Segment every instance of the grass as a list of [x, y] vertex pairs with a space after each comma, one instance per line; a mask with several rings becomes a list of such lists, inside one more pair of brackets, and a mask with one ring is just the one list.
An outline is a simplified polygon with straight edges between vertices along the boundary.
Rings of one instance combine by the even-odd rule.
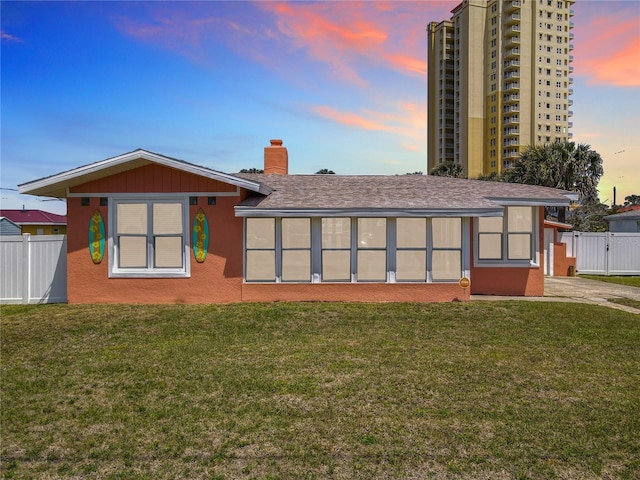
[[613, 276], [591, 275], [587, 275], [579, 274], [580, 278], [583, 278], [605, 282], [619, 284], [623, 285], [636, 287], [640, 287], [640, 276]]
[[633, 479], [640, 477], [640, 327], [637, 315], [592, 305], [526, 302], [474, 302], [451, 304], [251, 304], [220, 306], [106, 306], [58, 305], [2, 307], [1, 472], [4, 478], [172, 479], [177, 478], [236, 479], [360, 478]]

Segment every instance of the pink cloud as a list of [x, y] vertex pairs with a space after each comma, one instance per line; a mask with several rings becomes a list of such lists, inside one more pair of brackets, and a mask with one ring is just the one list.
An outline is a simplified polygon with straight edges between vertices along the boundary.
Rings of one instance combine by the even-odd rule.
[[589, 85], [608, 85], [624, 87], [635, 87], [640, 86], [640, 36], [639, 32], [640, 20], [637, 7], [632, 7], [615, 13], [603, 15], [601, 9], [592, 11], [584, 10], [585, 17], [579, 25], [576, 21], [575, 36], [576, 49], [574, 65], [577, 75], [585, 76]]
[[386, 125], [374, 120], [366, 116], [360, 115], [350, 112], [342, 112], [330, 106], [316, 106], [311, 109], [322, 118], [328, 119], [339, 124], [366, 130], [371, 130], [388, 131], [391, 129]]
[[[391, 69], [404, 75], [415, 77], [424, 76], [426, 72], [425, 33], [426, 23], [431, 15], [440, 15], [442, 10], [446, 11], [449, 4], [441, 2], [352, 2], [278, 3], [264, 2], [256, 5], [274, 15], [279, 32], [290, 40], [294, 48], [305, 51], [311, 59], [329, 65], [334, 76], [344, 81], [360, 86], [367, 86], [366, 72], [369, 67]], [[438, 13], [433, 12], [437, 6]]]
[[314, 106], [309, 109], [320, 117], [345, 126], [366, 130], [389, 132], [408, 139], [402, 146], [408, 150], [418, 150], [423, 140], [426, 127], [426, 112], [424, 107], [410, 102], [387, 105], [384, 110], [376, 110], [364, 109], [357, 113], [339, 110], [333, 107], [325, 105]]

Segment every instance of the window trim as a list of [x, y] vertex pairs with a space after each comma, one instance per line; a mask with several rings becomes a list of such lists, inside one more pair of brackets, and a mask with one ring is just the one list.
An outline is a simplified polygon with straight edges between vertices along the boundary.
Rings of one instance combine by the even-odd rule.
[[[190, 221], [190, 214], [188, 196], [180, 195], [150, 194], [146, 195], [116, 195], [108, 197], [108, 210], [109, 214], [108, 227], [108, 278], [190, 278], [190, 262], [191, 238], [189, 225]], [[155, 234], [149, 230], [153, 224], [153, 203], [180, 203], [182, 207], [182, 268], [157, 268], [153, 267], [139, 268], [119, 268], [117, 260], [119, 253], [117, 243], [117, 204], [134, 204], [144, 202], [147, 206], [149, 215], [147, 221], [147, 259], [152, 258]]]

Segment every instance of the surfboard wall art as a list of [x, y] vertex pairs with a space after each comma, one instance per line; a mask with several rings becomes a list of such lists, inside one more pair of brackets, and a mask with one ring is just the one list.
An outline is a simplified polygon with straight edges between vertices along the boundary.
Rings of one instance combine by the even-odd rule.
[[96, 209], [91, 218], [89, 226], [89, 249], [92, 260], [94, 264], [101, 264], [104, 255], [105, 237], [105, 233], [103, 217], [98, 209]]
[[192, 240], [193, 252], [195, 259], [198, 263], [203, 263], [207, 256], [209, 240], [209, 229], [207, 217], [202, 209], [199, 209], [193, 221], [192, 236]]

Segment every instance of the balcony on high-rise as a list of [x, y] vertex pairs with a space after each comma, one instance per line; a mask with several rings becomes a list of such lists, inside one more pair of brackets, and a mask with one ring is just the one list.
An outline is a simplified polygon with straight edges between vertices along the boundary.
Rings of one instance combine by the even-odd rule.
[[505, 42], [505, 48], [519, 47], [520, 43], [520, 36], [515, 35], [517, 36], [512, 36], [507, 38]]
[[506, 91], [515, 90], [519, 90], [520, 88], [520, 86], [518, 82], [511, 81], [513, 82], [506, 82], [504, 85], [504, 90]]
[[519, 24], [516, 24], [504, 29], [503, 32], [505, 36], [510, 36], [517, 35], [521, 32]]
[[519, 0], [513, 0], [507, 4], [505, 8], [506, 13], [510, 13], [519, 9], [520, 9], [521, 5], [521, 1]]
[[520, 22], [521, 18], [521, 17], [519, 13], [513, 13], [505, 17], [504, 23], [505, 25], [509, 25]]
[[506, 79], [514, 78], [518, 78], [520, 77], [520, 73], [518, 69], [511, 71], [505, 71], [503, 75], [503, 78]]
[[516, 57], [520, 55], [520, 51], [519, 48], [515, 47], [517, 48], [512, 48], [507, 51], [505, 55], [505, 58], [509, 58]]
[[512, 93], [514, 94], [509, 94], [503, 95], [503, 103], [508, 104], [518, 103], [520, 98], [518, 93]]

